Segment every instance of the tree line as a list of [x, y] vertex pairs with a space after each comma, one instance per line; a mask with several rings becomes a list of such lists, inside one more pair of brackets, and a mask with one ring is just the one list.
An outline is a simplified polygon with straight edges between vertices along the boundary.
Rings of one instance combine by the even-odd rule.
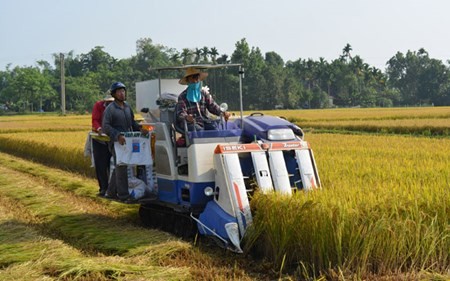
[[[123, 59], [117, 59], [105, 52], [101, 46], [97, 46], [85, 54], [75, 55], [72, 51], [64, 55], [64, 63], [66, 110], [73, 112], [87, 112], [91, 110], [94, 103], [103, 97], [112, 82], [121, 81], [128, 86], [128, 101], [134, 105], [135, 82], [158, 78], [158, 73], [151, 69], [167, 66], [194, 64], [218, 64], [241, 63], [245, 69], [243, 88], [244, 110], [268, 110], [276, 108], [295, 109], [306, 108], [353, 107], [383, 107], [433, 105], [437, 106], [450, 105], [450, 67], [439, 60], [431, 58], [425, 50], [398, 52], [386, 62], [385, 72], [364, 62], [360, 56], [352, 54], [351, 44], [344, 46], [341, 56], [329, 62], [322, 58], [318, 60], [306, 59], [285, 62], [277, 52], [268, 52], [263, 55], [259, 47], [250, 47], [245, 38], [235, 43], [235, 51], [230, 55], [220, 54], [215, 46], [191, 49], [184, 47], [181, 51], [158, 44], [154, 44], [150, 38], [143, 38], [136, 41], [136, 55]], [[12, 67], [8, 65], [4, 71], [0, 71], [0, 111], [28, 112], [43, 111], [61, 111], [61, 68], [61, 55], [53, 54], [53, 63], [43, 60], [37, 61], [35, 66]], [[216, 100], [227, 102], [232, 110], [240, 108], [237, 96], [239, 89], [238, 77], [235, 68], [212, 69], [205, 83], [209, 86]], [[183, 74], [172, 70], [165, 78], [178, 78]]]

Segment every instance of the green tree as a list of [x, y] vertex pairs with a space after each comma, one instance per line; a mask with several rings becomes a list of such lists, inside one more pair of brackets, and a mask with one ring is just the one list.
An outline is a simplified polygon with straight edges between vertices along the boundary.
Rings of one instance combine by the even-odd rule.
[[151, 38], [142, 38], [137, 41], [137, 55], [132, 57], [130, 62], [134, 69], [135, 81], [140, 81], [145, 80], [151, 78], [156, 78], [156, 73], [148, 74], [153, 68], [171, 65], [170, 59], [170, 55], [168, 53], [168, 48], [162, 45], [157, 45], [153, 44]]
[[318, 86], [314, 86], [312, 90], [311, 102], [310, 106], [312, 107], [310, 108], [325, 108], [329, 107], [328, 100], [328, 94], [319, 87]]
[[253, 47], [249, 55], [248, 65], [246, 67], [245, 84], [246, 94], [243, 98], [244, 107], [251, 110], [259, 108], [262, 108], [261, 97], [267, 90], [267, 85], [266, 81], [264, 77], [264, 73], [266, 65], [262, 54], [259, 48]]
[[56, 73], [56, 70], [49, 62], [41, 60], [42, 61], [37, 61], [38, 68], [39, 68], [41, 73], [44, 77], [44, 78], [49, 84], [51, 89], [45, 97], [44, 100], [42, 96], [39, 101], [39, 108], [45, 111], [56, 111], [60, 109], [60, 104], [61, 102], [59, 93], [55, 90], [60, 87], [60, 80], [59, 82], [60, 73]]
[[265, 81], [269, 81], [269, 86], [264, 93], [260, 93], [261, 97], [260, 98], [262, 102], [262, 109], [274, 109], [276, 105], [287, 106], [284, 104], [285, 100], [285, 95], [283, 89], [283, 85], [285, 81], [284, 68], [284, 62], [282, 58], [277, 53], [273, 52], [267, 52], [265, 56], [265, 63], [266, 65], [264, 73], [264, 77]]
[[7, 95], [7, 88], [11, 80], [11, 72], [9, 69], [9, 64], [6, 68], [6, 71], [0, 71], [0, 104], [5, 104], [8, 106], [10, 106], [10, 100], [8, 96]]
[[195, 48], [194, 52], [193, 52], [195, 56], [194, 60], [194, 64], [195, 62], [196, 64], [200, 62], [202, 53], [202, 49], [196, 48]]
[[182, 51], [181, 56], [182, 64], [187, 65], [192, 63], [192, 52], [191, 50], [187, 48], [183, 48]]
[[212, 63], [215, 64], [217, 63], [217, 57], [219, 54], [217, 49], [218, 48], [212, 47], [209, 52], [209, 55], [210, 53]]
[[386, 72], [388, 85], [393, 88], [399, 90], [401, 98], [400, 105], [416, 105], [427, 104], [446, 105], [446, 91], [444, 90], [449, 81], [449, 69], [441, 61], [430, 58], [427, 52], [423, 48], [416, 52], [409, 51], [405, 54], [399, 52], [388, 61], [388, 65]]
[[217, 59], [217, 63], [220, 64], [225, 64], [229, 63], [229, 59], [228, 55], [224, 54], [223, 54]]
[[[239, 82], [235, 67], [226, 69], [225, 73], [221, 82], [222, 84], [221, 88], [226, 101], [230, 102], [230, 108], [235, 110], [239, 109]], [[235, 44], [236, 48], [231, 56], [231, 63], [241, 63], [245, 68], [248, 64], [249, 60], [250, 48], [247, 42], [243, 39]], [[248, 96], [248, 83], [245, 83], [244, 79], [243, 86], [243, 96]]]
[[350, 44], [348, 43], [347, 42], [346, 46], [344, 46], [341, 57], [339, 58], [342, 60], [347, 62], [351, 60], [352, 58], [351, 54], [352, 48]]
[[181, 57], [179, 53], [173, 53], [170, 57], [171, 64], [172, 62], [175, 66], [176, 65], [180, 64], [180, 59]]
[[6, 86], [3, 90], [4, 98], [9, 105], [14, 109], [18, 111], [36, 111], [41, 109], [41, 105], [46, 99], [50, 98], [56, 94], [50, 83], [37, 67], [15, 67], [12, 71]]
[[99, 88], [99, 87], [95, 82], [97, 78], [95, 73], [90, 73], [80, 77], [67, 77], [66, 82], [66, 109], [70, 111], [74, 111], [79, 113], [90, 112], [95, 102], [101, 98], [103, 90]]
[[300, 104], [300, 100], [303, 90], [304, 90], [302, 85], [296, 78], [291, 75], [287, 74], [283, 85], [284, 98], [283, 105], [288, 109], [296, 109], [298, 108]]
[[243, 38], [235, 44], [235, 49], [232, 55], [231, 56], [231, 62], [234, 63], [240, 63], [244, 65], [244, 66], [248, 65], [250, 52], [250, 48], [248, 43], [247, 43], [245, 38]]
[[201, 54], [203, 61], [202, 59], [202, 63], [208, 63], [209, 61], [209, 57], [208, 59], [210, 52], [210, 51], [208, 47], [204, 46], [201, 50]]
[[83, 73], [104, 71], [107, 71], [112, 69], [116, 61], [116, 59], [111, 56], [103, 50], [104, 46], [95, 46], [91, 51], [86, 54], [80, 55], [80, 60], [82, 65]]

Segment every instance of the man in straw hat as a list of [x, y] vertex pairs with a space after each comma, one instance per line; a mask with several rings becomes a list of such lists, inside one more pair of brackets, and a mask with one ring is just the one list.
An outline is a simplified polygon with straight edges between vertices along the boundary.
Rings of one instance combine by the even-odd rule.
[[[206, 87], [202, 89], [201, 87], [201, 83], [208, 75], [208, 73], [202, 72], [198, 69], [191, 67], [187, 68], [184, 76], [179, 81], [180, 84], [188, 86], [178, 97], [177, 122], [182, 125], [186, 120], [189, 131], [194, 131], [194, 125], [196, 130], [212, 130], [217, 129], [216, 123], [208, 119], [206, 109], [211, 113], [219, 116], [221, 112], [219, 105], [215, 102], [209, 93], [209, 89]], [[231, 113], [227, 112], [224, 112], [224, 117], [227, 121]]]
[[109, 95], [109, 90], [106, 96], [101, 100], [96, 102], [93, 107], [92, 114], [92, 131], [98, 134], [97, 135], [93, 134], [92, 137], [92, 148], [95, 170], [99, 186], [99, 196], [104, 196], [106, 191], [108, 187], [108, 183], [110, 171], [110, 160], [112, 156], [108, 146], [109, 137], [104, 134], [103, 135], [102, 124], [103, 113], [109, 104], [114, 101], [113, 97]]

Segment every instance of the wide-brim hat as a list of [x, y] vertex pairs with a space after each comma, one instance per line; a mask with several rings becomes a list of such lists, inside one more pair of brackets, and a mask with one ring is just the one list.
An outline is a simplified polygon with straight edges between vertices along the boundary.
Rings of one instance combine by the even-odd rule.
[[114, 101], [114, 97], [113, 97], [109, 95], [108, 95], [104, 97], [103, 100], [103, 101], [107, 102], [111, 102]]
[[188, 67], [190, 68], [187, 68], [184, 76], [179, 80], [179, 84], [183, 85], [187, 85], [187, 77], [194, 75], [199, 74], [199, 81], [203, 81], [208, 75], [209, 74], [205, 72], [201, 72], [199, 69], [192, 67]]

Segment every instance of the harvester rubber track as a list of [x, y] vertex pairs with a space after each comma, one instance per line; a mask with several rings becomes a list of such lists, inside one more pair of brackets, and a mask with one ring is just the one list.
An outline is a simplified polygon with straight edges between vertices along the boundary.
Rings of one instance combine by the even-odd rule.
[[139, 209], [139, 215], [143, 224], [147, 227], [160, 229], [164, 231], [172, 233], [177, 236], [189, 240], [193, 239], [198, 232], [197, 225], [187, 213], [176, 213], [171, 209], [167, 207], [156, 205], [141, 205]]

